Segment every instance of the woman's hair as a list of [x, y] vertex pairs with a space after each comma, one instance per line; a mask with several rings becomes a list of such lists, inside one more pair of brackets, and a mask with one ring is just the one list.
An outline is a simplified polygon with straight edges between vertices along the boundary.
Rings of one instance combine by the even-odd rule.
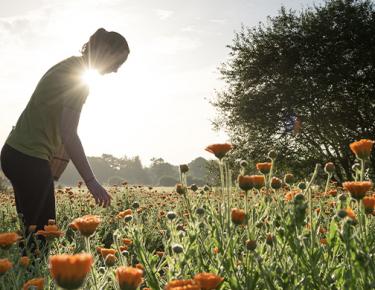
[[104, 47], [110, 47], [110, 54], [117, 54], [121, 53], [125, 51], [130, 52], [128, 44], [125, 38], [120, 34], [116, 32], [111, 31], [107, 31], [103, 28], [99, 28], [89, 39], [89, 41], [83, 45], [81, 51], [82, 55], [96, 55], [102, 53]]

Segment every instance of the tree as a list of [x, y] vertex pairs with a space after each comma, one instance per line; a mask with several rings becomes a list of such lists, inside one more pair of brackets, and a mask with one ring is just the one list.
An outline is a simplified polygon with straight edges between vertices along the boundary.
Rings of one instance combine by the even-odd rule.
[[[298, 168], [302, 174], [312, 170], [316, 162], [323, 163], [329, 161], [336, 163], [337, 177], [341, 181], [351, 177], [351, 164], [355, 156], [349, 151], [349, 143], [364, 138], [375, 139], [375, 85], [373, 81], [375, 77], [375, 11], [372, 1], [340, 0], [331, 0], [322, 5], [307, 9], [299, 13], [281, 8], [278, 16], [268, 19], [267, 23], [251, 28], [242, 27], [241, 31], [236, 34], [230, 49], [230, 58], [220, 69], [223, 78], [227, 84], [226, 88], [218, 93], [213, 103], [219, 114], [216, 125], [223, 127], [228, 131], [236, 147], [233, 156], [254, 161], [262, 161], [270, 149], [276, 149], [280, 157], [280, 168]], [[373, 153], [371, 162], [375, 167], [375, 157]]]

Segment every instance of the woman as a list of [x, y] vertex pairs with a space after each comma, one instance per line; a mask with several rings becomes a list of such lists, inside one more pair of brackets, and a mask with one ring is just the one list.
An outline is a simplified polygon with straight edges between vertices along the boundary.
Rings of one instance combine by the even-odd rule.
[[89, 68], [95, 69], [101, 74], [116, 72], [121, 65], [126, 61], [129, 53], [129, 47], [124, 37], [115, 32], [109, 32], [100, 27], [90, 38], [88, 42], [84, 44], [81, 51], [82, 56], [74, 56], [66, 59], [49, 69], [39, 82], [29, 102], [19, 118], [16, 125], [10, 133], [1, 151], [1, 164], [3, 172], [10, 181], [14, 190], [17, 212], [22, 216], [27, 235], [29, 226], [36, 225], [38, 229], [42, 229], [47, 224], [49, 219], [55, 219], [55, 204], [53, 176], [50, 165], [55, 152], [63, 148], [71, 159], [98, 205], [105, 207], [109, 205], [111, 197], [95, 178], [85, 155], [77, 130], [81, 110], [89, 92], [87, 86], [82, 80], [82, 73]]

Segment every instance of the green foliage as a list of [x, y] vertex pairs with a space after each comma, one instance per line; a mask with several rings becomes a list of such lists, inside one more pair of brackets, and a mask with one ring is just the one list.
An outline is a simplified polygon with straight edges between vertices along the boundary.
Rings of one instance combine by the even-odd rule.
[[[353, 160], [348, 145], [354, 140], [364, 138], [375, 139], [375, 117], [373, 113], [375, 106], [375, 88], [372, 83], [375, 78], [374, 60], [375, 56], [375, 9], [372, 1], [348, 0], [330, 0], [323, 4], [298, 13], [282, 7], [277, 17], [269, 18], [267, 22], [253, 28], [244, 27], [235, 36], [230, 47], [230, 59], [221, 67], [221, 73], [228, 86], [223, 91], [219, 92], [214, 103], [219, 113], [217, 125], [227, 128], [237, 149], [232, 153], [235, 158], [240, 157], [257, 162], [263, 161], [270, 149], [275, 149], [279, 155], [279, 169], [284, 172], [293, 168], [293, 172], [302, 176], [311, 171], [315, 163], [331, 161], [337, 165], [337, 179], [341, 180], [350, 179], [350, 164]], [[375, 160], [374, 153], [371, 160]]]
[[161, 186], [172, 187], [176, 185], [179, 181], [177, 178], [170, 176], [162, 176], [159, 180], [159, 186]]

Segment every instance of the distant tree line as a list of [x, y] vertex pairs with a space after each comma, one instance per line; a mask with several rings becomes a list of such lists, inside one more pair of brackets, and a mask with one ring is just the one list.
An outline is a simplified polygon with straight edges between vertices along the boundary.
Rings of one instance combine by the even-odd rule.
[[[104, 154], [99, 157], [88, 157], [88, 160], [97, 178], [102, 184], [111, 185], [118, 185], [127, 182], [130, 184], [138, 184], [154, 186], [175, 186], [179, 181], [179, 166], [170, 164], [161, 158], [153, 158], [149, 167], [144, 167], [138, 155], [132, 158], [124, 157], [118, 158], [109, 154]], [[189, 166], [188, 179], [188, 184], [195, 184], [199, 186], [216, 183], [217, 179], [215, 174], [216, 162], [199, 157], [186, 164]], [[78, 173], [71, 161], [57, 184], [68, 186], [76, 185], [81, 178]]]

